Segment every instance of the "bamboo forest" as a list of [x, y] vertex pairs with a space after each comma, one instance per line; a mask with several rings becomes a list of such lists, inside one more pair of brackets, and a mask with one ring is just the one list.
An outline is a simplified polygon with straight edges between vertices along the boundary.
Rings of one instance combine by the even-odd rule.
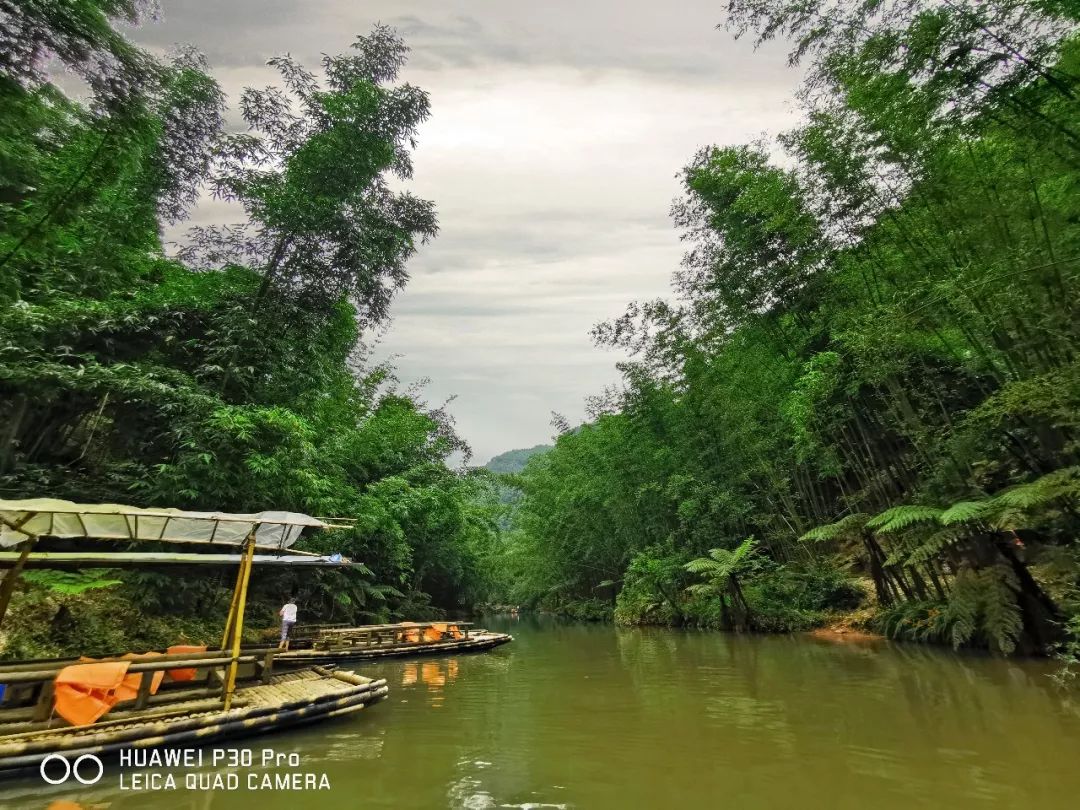
[[[159, 739], [169, 688], [126, 681], [134, 708], [105, 718], [92, 748], [49, 741], [84, 725], [64, 708], [66, 669], [119, 662], [188, 682], [183, 700], [224, 701], [198, 734], [237, 735], [238, 712], [277, 701], [269, 724], [305, 726], [267, 739], [328, 780], [319, 805], [344, 808], [362, 786], [372, 807], [702, 807], [781, 807], [835, 788], [836, 806], [1070, 807], [1080, 734], [1080, 240], [1080, 6], [1073, 0], [730, 0], [662, 10], [652, 3], [516, 4], [271, 3], [122, 0], [0, 0], [0, 568], [0, 777], [32, 763], [29, 780], [0, 788], [0, 808], [34, 806], [39, 757], [54, 749], [114, 755], [138, 712], [154, 706]], [[622, 206], [622, 177], [646, 174], [666, 193], [638, 202], [663, 220], [656, 253], [574, 212], [575, 196]], [[106, 760], [87, 807], [151, 806]], [[588, 293], [543, 294], [601, 265], [562, 237], [614, 246]], [[188, 787], [160, 807], [245, 807], [251, 796]], [[452, 181], [456, 162], [486, 165], [498, 185]], [[234, 554], [197, 559], [191, 542], [223, 543], [235, 523]], [[668, 139], [654, 160], [633, 137], [637, 125]], [[506, 306], [514, 338], [497, 333], [489, 314]], [[759, 108], [769, 113], [722, 131], [713, 124]], [[1046, 758], [1002, 741], [1027, 739], [1059, 752]], [[536, 265], [494, 257], [501, 248], [535, 252]], [[297, 795], [266, 793], [267, 808], [297, 804]], [[593, 326], [556, 333], [584, 312]]]
[[904, 640], [984, 647], [1002, 654], [1074, 650], [1077, 612], [1078, 379], [1076, 361], [1078, 123], [1076, 9], [1067, 3], [838, 3], [732, 2], [729, 26], [738, 34], [765, 40], [784, 36], [808, 71], [798, 98], [805, 123], [771, 141], [703, 149], [687, 163], [672, 217], [688, 247], [670, 299], [639, 301], [593, 331], [598, 345], [629, 349], [620, 386], [594, 397], [593, 419], [579, 430], [564, 430], [553, 450], [532, 460], [520, 475], [521, 498], [507, 543], [507, 574], [514, 600], [629, 623], [691, 624], [771, 632], [808, 629], [845, 613], [858, 626]]

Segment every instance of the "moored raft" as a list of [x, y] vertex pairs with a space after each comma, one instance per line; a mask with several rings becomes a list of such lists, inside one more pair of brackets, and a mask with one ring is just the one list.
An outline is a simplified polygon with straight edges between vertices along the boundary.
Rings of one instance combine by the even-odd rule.
[[[219, 693], [183, 688], [162, 692], [135, 708], [141, 699], [120, 704], [102, 720], [90, 725], [70, 726], [51, 714], [46, 720], [23, 719], [38, 707], [10, 708], [0, 711], [0, 777], [41, 767], [44, 760], [57, 753], [70, 760], [89, 753], [104, 759], [125, 750], [204, 745], [239, 736], [248, 736], [348, 715], [385, 698], [388, 691], [386, 681], [315, 667], [293, 672], [264, 675], [238, 682], [231, 707], [224, 710]], [[19, 681], [23, 677], [39, 677], [41, 673], [0, 670], [0, 678], [7, 679], [6, 689], [38, 690], [37, 702], [41, 704], [49, 692], [48, 681]], [[155, 660], [160, 667], [175, 667], [179, 664], [205, 664], [205, 660]]]
[[301, 632], [288, 651], [278, 653], [275, 660], [282, 665], [297, 666], [317, 664], [330, 664], [386, 658], [425, 655], [444, 655], [488, 650], [514, 640], [512, 635], [473, 628], [469, 622], [404, 622], [393, 624], [371, 625], [355, 627], [313, 627]]
[[[124, 750], [203, 745], [222, 739], [257, 734], [350, 714], [387, 696], [386, 681], [315, 667], [285, 674], [274, 672], [275, 649], [242, 649], [241, 642], [249, 582], [258, 549], [273, 552], [275, 565], [351, 566], [336, 554], [329, 558], [291, 548], [305, 531], [341, 528], [347, 524], [290, 512], [235, 514], [73, 503], [46, 498], [18, 501], [0, 500], [0, 547], [18, 548], [0, 585], [0, 621], [1, 625], [19, 574], [33, 560], [42, 537], [235, 546], [242, 552], [227, 559], [238, 563], [237, 578], [220, 647], [179, 645], [167, 651], [94, 658], [27, 661], [0, 665], [0, 777], [33, 768], [44, 768], [50, 758], [108, 757]], [[144, 565], [160, 560], [162, 554], [144, 557], [124, 552], [115, 558]], [[183, 564], [211, 564], [208, 555], [184, 555]]]

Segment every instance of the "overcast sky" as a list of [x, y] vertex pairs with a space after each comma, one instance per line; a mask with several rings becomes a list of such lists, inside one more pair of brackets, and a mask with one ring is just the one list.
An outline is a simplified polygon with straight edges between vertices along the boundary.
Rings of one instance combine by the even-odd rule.
[[[451, 409], [479, 464], [498, 452], [549, 441], [551, 410], [580, 421], [585, 397], [617, 381], [616, 354], [593, 347], [587, 334], [594, 323], [619, 315], [630, 300], [665, 295], [683, 249], [668, 216], [679, 168], [703, 145], [738, 143], [791, 126], [796, 78], [778, 47], [759, 50], [716, 29], [726, 4], [720, 0], [531, 0], [163, 0], [163, 18], [133, 32], [133, 38], [156, 51], [189, 42], [203, 50], [231, 101], [244, 85], [265, 85], [275, 79], [265, 60], [286, 51], [315, 68], [322, 53], [338, 53], [378, 21], [396, 26], [413, 51], [404, 78], [430, 92], [434, 116], [421, 130], [411, 190], [437, 204], [441, 233], [411, 263], [411, 283], [394, 304], [394, 321], [377, 350], [377, 358], [393, 356], [404, 383], [428, 376], [427, 400], [434, 404], [457, 394]], [[237, 220], [220, 206], [207, 203], [194, 212], [196, 222]]]

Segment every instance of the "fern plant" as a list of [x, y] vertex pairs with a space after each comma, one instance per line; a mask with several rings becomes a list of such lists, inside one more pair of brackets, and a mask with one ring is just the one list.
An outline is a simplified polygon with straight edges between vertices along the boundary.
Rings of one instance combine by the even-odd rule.
[[992, 648], [1004, 654], [1013, 653], [1023, 628], [1022, 613], [1017, 600], [1019, 585], [1013, 571], [1005, 565], [994, 565], [978, 571], [966, 568], [959, 572], [954, 583], [946, 611], [945, 620], [949, 623], [953, 646], [959, 647], [979, 637]]
[[96, 569], [98, 570], [78, 571], [31, 570], [23, 572], [22, 577], [25, 581], [41, 586], [56, 594], [67, 595], [78, 595], [90, 590], [106, 588], [121, 584], [123, 580], [115, 578], [115, 569]]
[[961, 538], [962, 533], [950, 528], [945, 528], [927, 532], [907, 550], [903, 561], [910, 565], [918, 565], [929, 561], [935, 558], [951, 545], [956, 543]]
[[867, 514], [859, 512], [848, 515], [838, 521], [813, 528], [801, 536], [798, 540], [806, 542], [824, 542], [851, 539], [859, 534], [860, 530], [866, 525], [869, 518]]
[[737, 575], [749, 560], [755, 549], [756, 541], [751, 537], [745, 540], [733, 550], [718, 548], [712, 549], [708, 552], [709, 556], [692, 560], [685, 564], [684, 568], [690, 573], [706, 575], [708, 581], [689, 586], [688, 590], [712, 586], [719, 582], [726, 584], [728, 578]]
[[890, 638], [922, 642], [951, 643], [954, 648], [977, 645], [1008, 655], [1014, 651], [1023, 631], [1023, 616], [1018, 599], [1019, 587], [1015, 574], [1009, 566], [1000, 564], [977, 570], [967, 567], [958, 572], [948, 598], [943, 601], [914, 600], [896, 605], [882, 612], [877, 622], [882, 632]]
[[897, 603], [883, 611], [878, 618], [878, 627], [888, 638], [929, 643], [939, 643], [948, 640], [949, 629], [946, 617], [946, 603], [921, 600]]
[[[388, 597], [404, 598], [404, 594], [392, 586], [383, 584], [376, 584], [360, 579], [353, 579], [346, 589], [336, 592], [335, 599], [344, 607], [366, 608], [371, 602], [385, 603]], [[372, 611], [363, 611], [369, 615]]]
[[[1080, 499], [1080, 467], [1068, 467], [1045, 475], [1031, 482], [1012, 487], [982, 499], [960, 501], [943, 508], [928, 505], [908, 504], [895, 506], [865, 520], [865, 526], [877, 535], [890, 535], [889, 554], [884, 562], [885, 566], [918, 565], [931, 561], [948, 548], [981, 533], [1018, 530], [1042, 522], [1059, 507], [1071, 509]], [[850, 517], [839, 522], [814, 529], [804, 535], [802, 539], [817, 540], [839, 536], [849, 524]]]
[[880, 534], [894, 533], [918, 524], [933, 523], [939, 522], [943, 510], [935, 507], [920, 505], [900, 505], [891, 508], [869, 519], [866, 523], [867, 527], [875, 530]]
[[994, 500], [999, 507], [1016, 509], [1024, 511], [1033, 511], [1063, 502], [1071, 506], [1080, 498], [1080, 467], [1073, 466], [1061, 469], [1043, 476], [1031, 482], [1012, 487], [997, 495]]
[[948, 526], [966, 523], [984, 519], [993, 512], [994, 506], [992, 499], [986, 499], [978, 501], [963, 501], [955, 503], [943, 511], [939, 517], [941, 524]]
[[705, 576], [705, 581], [688, 586], [687, 592], [698, 595], [715, 596], [719, 600], [725, 623], [737, 629], [744, 629], [750, 626], [751, 616], [738, 577], [749, 565], [756, 549], [756, 542], [753, 537], [749, 537], [733, 550], [718, 548], [710, 549], [708, 556], [689, 561], [683, 566], [688, 572]]
[[1033, 481], [1008, 488], [990, 497], [975, 501], [963, 501], [952, 505], [940, 514], [940, 523], [947, 526], [965, 525], [982, 525], [995, 530], [1015, 529], [1042, 519], [1058, 507], [1072, 509], [1080, 498], [1080, 467], [1067, 467], [1045, 475]]

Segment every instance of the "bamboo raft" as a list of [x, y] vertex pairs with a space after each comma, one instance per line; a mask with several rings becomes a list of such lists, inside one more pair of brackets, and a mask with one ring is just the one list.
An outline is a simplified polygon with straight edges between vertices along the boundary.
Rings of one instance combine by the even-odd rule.
[[470, 622], [406, 622], [395, 624], [371, 625], [356, 627], [335, 627], [325, 626], [309, 628], [292, 643], [291, 649], [277, 654], [276, 660], [279, 664], [289, 666], [303, 666], [317, 664], [331, 664], [396, 657], [427, 655], [444, 655], [488, 650], [514, 640], [511, 635], [473, 628]]
[[[3, 705], [0, 709], [0, 778], [39, 767], [51, 754], [61, 754], [70, 760], [86, 754], [109, 758], [124, 749], [203, 745], [232, 737], [247, 736], [347, 715], [385, 698], [388, 691], [385, 680], [376, 680], [351, 673], [316, 667], [279, 674], [271, 671], [275, 650], [267, 650], [263, 655], [245, 654], [240, 659], [241, 670], [231, 707], [224, 709], [221, 696], [224, 681], [222, 664], [230, 659], [217, 652], [134, 658], [129, 671], [144, 674], [137, 698], [119, 703], [102, 720], [88, 726], [69, 726], [51, 713], [53, 679], [66, 662], [25, 662], [0, 668], [0, 680], [5, 686]], [[149, 687], [154, 671], [195, 666], [198, 678], [192, 682], [167, 684], [151, 697]]]
[[[290, 549], [305, 531], [340, 529], [350, 524], [281, 511], [239, 514], [77, 503], [52, 499], [0, 500], [0, 547], [16, 547], [5, 562], [10, 566], [0, 585], [1, 624], [22, 570], [35, 559], [50, 566], [58, 561], [34, 549], [42, 538], [218, 545], [238, 547], [242, 552], [224, 561], [238, 563], [237, 579], [219, 649], [178, 645], [165, 654], [155, 652], [100, 659], [39, 660], [0, 665], [0, 777], [35, 768], [44, 769], [50, 758], [110, 757], [126, 749], [202, 745], [222, 739], [251, 735], [347, 715], [387, 696], [386, 681], [315, 667], [283, 674], [273, 672], [276, 649], [243, 649], [241, 643], [248, 588], [257, 548], [272, 552], [277, 565], [349, 566], [349, 560]], [[94, 563], [121, 561], [148, 565], [162, 560], [162, 554], [141, 555], [122, 552], [113, 556], [94, 554]], [[221, 555], [184, 555], [183, 564], [221, 564]]]

